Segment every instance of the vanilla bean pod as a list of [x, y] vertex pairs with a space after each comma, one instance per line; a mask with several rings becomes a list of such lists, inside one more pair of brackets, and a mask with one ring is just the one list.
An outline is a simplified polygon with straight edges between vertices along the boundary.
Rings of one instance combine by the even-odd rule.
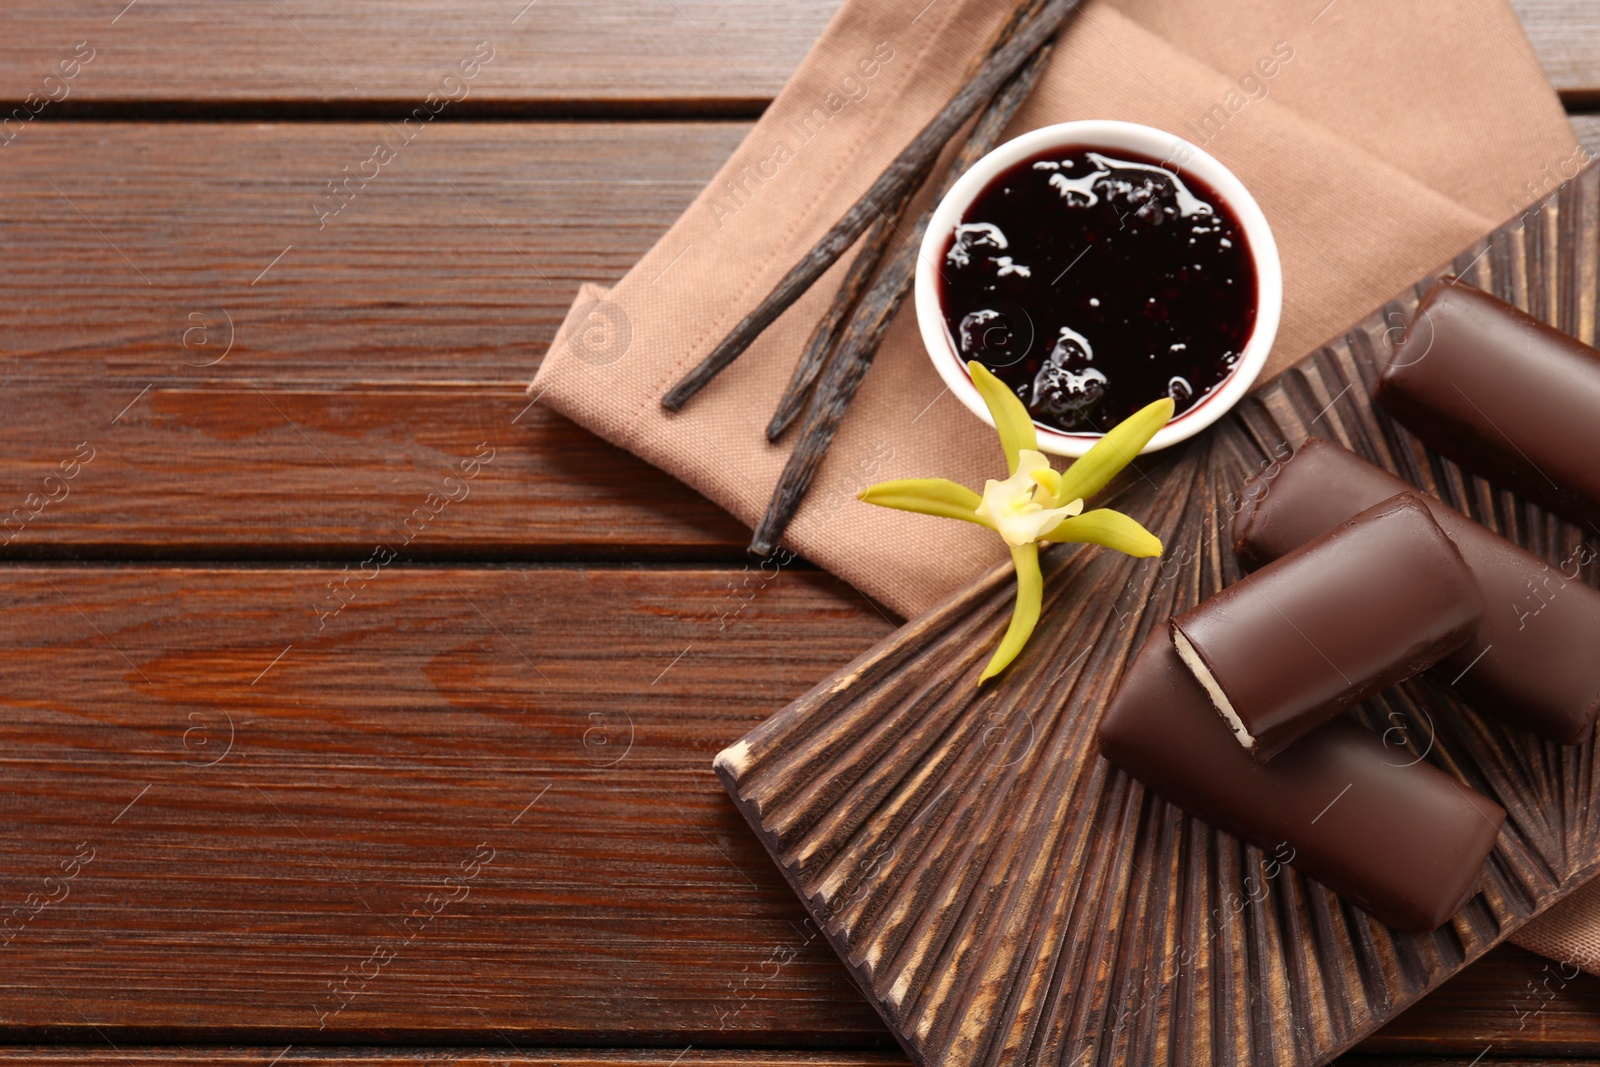
[[[768, 440], [776, 443], [806, 408], [812, 388], [831, 354], [837, 350], [840, 334], [871, 281], [902, 221], [909, 204], [926, 179], [924, 173], [909, 183], [892, 208], [887, 209], [872, 225], [862, 240], [860, 249], [828, 309], [811, 334], [793, 373], [790, 383], [778, 403], [766, 431]], [[1000, 28], [987, 55], [992, 53], [1013, 36], [1019, 26], [1036, 13], [1041, 0], [1031, 0], [1016, 8], [1005, 25]]]
[[919, 181], [910, 185], [898, 203], [875, 222], [862, 240], [862, 246], [834, 297], [828, 311], [816, 326], [797, 364], [789, 385], [780, 399], [766, 432], [769, 441], [776, 442], [806, 407], [813, 387], [831, 353], [835, 351], [843, 329], [867, 289], [897, 230], [912, 196], [921, 185]]
[[[880, 205], [892, 204], [942, 150], [959, 128], [1002, 88], [1078, 6], [1081, 0], [1049, 0], [1036, 16], [1022, 24], [981, 63], [976, 72], [934, 118], [914, 138], [867, 191], [790, 271], [758, 306], [736, 325], [730, 334], [663, 396], [661, 403], [670, 410], [678, 410], [736, 358], [861, 236], [880, 212]], [[1017, 10], [1030, 8], [1034, 0], [1024, 0]]]
[[868, 292], [861, 298], [814, 392], [800, 436], [781, 475], [763, 520], [756, 530], [748, 550], [760, 556], [768, 555], [787, 527], [818, 470], [845, 411], [877, 353], [885, 331], [911, 288], [921, 243], [936, 205], [964, 172], [994, 147], [1035, 83], [1054, 45], [1048, 37], [989, 103], [941, 183], [933, 205], [925, 210], [908, 236], [881, 269]]

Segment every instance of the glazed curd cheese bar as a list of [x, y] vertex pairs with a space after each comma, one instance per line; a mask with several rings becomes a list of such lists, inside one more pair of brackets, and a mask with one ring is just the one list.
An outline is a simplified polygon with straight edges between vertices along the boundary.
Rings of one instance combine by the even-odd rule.
[[1474, 287], [1446, 277], [1425, 294], [1406, 336], [1379, 378], [1373, 398], [1431, 448], [1475, 472], [1597, 533], [1600, 527], [1600, 352]]
[[1561, 743], [1574, 744], [1589, 736], [1600, 704], [1600, 594], [1579, 579], [1581, 568], [1593, 558], [1585, 545], [1553, 564], [1540, 559], [1438, 500], [1422, 495], [1406, 482], [1333, 442], [1311, 437], [1288, 460], [1247, 484], [1233, 522], [1234, 549], [1246, 567], [1259, 567], [1280, 558], [1398, 492], [1417, 492], [1442, 530], [1458, 548], [1485, 602], [1483, 619], [1467, 642], [1436, 665], [1435, 675], [1480, 712]]
[[1207, 694], [1180, 659], [1166, 628], [1157, 628], [1129, 666], [1097, 729], [1101, 754], [1178, 807], [1288, 863], [1388, 925], [1402, 930], [1427, 931], [1442, 925], [1476, 893], [1484, 865], [1506, 815], [1500, 805], [1346, 717], [1325, 723], [1268, 763], [1256, 762], [1236, 741]]
[[1391, 685], [1414, 676], [1461, 647], [1476, 630], [1482, 616], [1482, 597], [1460, 553], [1418, 497], [1404, 492], [1367, 509], [1171, 620], [1173, 644], [1241, 745], [1257, 760], [1268, 760], [1319, 725]]

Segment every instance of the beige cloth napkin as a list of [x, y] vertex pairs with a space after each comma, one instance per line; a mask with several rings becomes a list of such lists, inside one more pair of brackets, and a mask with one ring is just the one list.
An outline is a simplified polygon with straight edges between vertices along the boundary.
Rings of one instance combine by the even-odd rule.
[[[1528, 187], [1575, 158], [1575, 136], [1506, 0], [1087, 0], [1010, 132], [1075, 118], [1118, 118], [1162, 127], [1206, 148], [1236, 172], [1261, 203], [1279, 242], [1285, 273], [1285, 314], [1266, 377], [1278, 372], [1529, 203]], [[611, 290], [585, 285], [529, 390], [548, 405], [692, 486], [751, 526], [761, 516], [791, 444], [767, 445], [763, 428], [848, 260], [842, 262], [679, 415], [665, 413], [658, 398], [741, 318], [864, 190], [950, 96], [1011, 5], [988, 0], [847, 0], [806, 60], [717, 177], [640, 263]], [[979, 487], [1002, 463], [993, 433], [947, 393], [923, 352], [908, 304], [893, 326], [784, 542], [907, 617], [932, 605], [1001, 559], [1000, 542], [984, 530], [860, 505], [853, 499], [862, 486], [887, 478], [940, 475]], [[1599, 888], [1542, 920], [1529, 946], [1600, 971]]]

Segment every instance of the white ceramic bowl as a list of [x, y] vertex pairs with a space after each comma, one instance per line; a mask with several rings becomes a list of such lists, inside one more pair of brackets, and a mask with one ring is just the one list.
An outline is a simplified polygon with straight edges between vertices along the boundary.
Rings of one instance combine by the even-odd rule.
[[[1189, 438], [1220, 418], [1250, 389], [1265, 364], [1280, 321], [1282, 301], [1282, 269], [1274, 237], [1259, 206], [1237, 177], [1215, 158], [1181, 138], [1152, 127], [1115, 120], [1090, 120], [1061, 123], [1033, 130], [992, 150], [965, 173], [935, 209], [921, 245], [915, 280], [915, 304], [920, 331], [931, 360], [949, 389], [978, 417], [992, 426], [991, 416], [971, 380], [940, 308], [940, 269], [946, 241], [973, 200], [1002, 170], [1053, 147], [1084, 147], [1129, 150], [1157, 160], [1172, 160], [1181, 173], [1194, 173], [1222, 197], [1240, 222], [1254, 262], [1257, 280], [1256, 324], [1231, 374], [1202, 401], [1158, 432], [1144, 451], [1155, 451]], [[1082, 456], [1099, 438], [1098, 434], [1068, 434], [1035, 422], [1041, 451], [1066, 456]]]

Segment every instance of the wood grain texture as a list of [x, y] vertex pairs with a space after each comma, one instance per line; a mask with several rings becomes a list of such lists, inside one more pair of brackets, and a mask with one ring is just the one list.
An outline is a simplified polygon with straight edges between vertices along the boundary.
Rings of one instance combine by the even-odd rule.
[[1571, 3], [1560, 0], [1510, 0], [1547, 75], [1569, 105], [1600, 105], [1600, 10], [1591, 4]]
[[579, 284], [616, 278], [658, 238], [745, 132], [743, 124], [479, 125], [428, 129], [320, 230], [312, 205], [342, 167], [365, 157], [387, 126], [69, 125], [31, 127], [6, 149], [0, 212], [0, 516], [12, 512], [84, 441], [97, 451], [68, 498], [39, 511], [3, 551], [11, 554], [342, 556], [396, 536], [395, 529], [458, 462], [486, 442], [498, 451], [467, 502], [416, 542], [412, 557], [743, 558], [744, 529], [696, 493], [550, 413], [522, 393]]
[[1571, 120], [1580, 143], [1584, 145], [1593, 156], [1600, 157], [1600, 115], [1581, 115], [1571, 115]]
[[[75, 1044], [193, 1041], [306, 1043], [401, 1040], [528, 1048], [545, 1041], [719, 1045], [866, 1046], [891, 1040], [710, 774], [711, 753], [891, 627], [839, 582], [811, 572], [509, 568], [384, 570], [318, 631], [330, 571], [295, 568], [11, 567], [2, 571], [4, 731], [0, 754], [0, 916], [13, 918], [0, 958], [0, 1041], [49, 1038]], [[1485, 1036], [1522, 1055], [1596, 1047], [1600, 980], [1585, 979], [1542, 1004], [1534, 1026], [1518, 1027], [1543, 961], [1507, 948], [1467, 972], [1431, 1015], [1401, 1017], [1374, 1048], [1477, 1053]], [[364, 969], [377, 977], [318, 1030], [331, 983]], [[413, 936], [405, 921], [434, 894], [454, 896], [466, 888]], [[475, 880], [458, 882], [480, 842], [496, 851]], [[63, 879], [81, 842], [95, 853], [69, 882]]]
[[823, 1052], [742, 1049], [735, 1052], [688, 1049], [517, 1049], [504, 1042], [497, 1048], [344, 1048], [284, 1046], [251, 1048], [126, 1047], [121, 1049], [41, 1046], [0, 1049], [0, 1064], [9, 1065], [108, 1067], [119, 1064], [180, 1064], [186, 1067], [362, 1067], [410, 1067], [414, 1065], [442, 1065], [446, 1067], [692, 1067], [901, 1067], [907, 1062], [900, 1054], [869, 1051]]
[[[230, 1048], [140, 1047], [0, 1047], [0, 1064], [43, 1067], [70, 1064], [85, 1067], [112, 1067], [123, 1064], [180, 1064], [186, 1067], [376, 1067], [422, 1067], [427, 1064], [460, 1067], [732, 1067], [902, 1067], [909, 1062], [899, 1053], [864, 1051], [818, 1052], [744, 1049], [733, 1051], [618, 1049], [547, 1049], [371, 1048], [288, 1047]], [[1490, 1054], [1479, 1059], [1424, 1057], [1351, 1055], [1338, 1061], [1341, 1067], [1600, 1067], [1600, 1059], [1508, 1059]]]
[[[420, 1067], [437, 1064], [452, 1067], [674, 1067], [736, 1067], [747, 1064], [756, 1067], [899, 1067], [909, 1062], [901, 1054], [866, 1051], [822, 1052], [747, 1050], [712, 1052], [633, 1049], [577, 1050], [419, 1048], [303, 1048], [291, 1045], [286, 1047], [228, 1048], [137, 1046], [88, 1048], [77, 1046], [41, 1046], [0, 1048], [0, 1064], [45, 1067], [65, 1064], [100, 1067], [128, 1064], [180, 1064], [189, 1067], [383, 1067]], [[1487, 1057], [1481, 1059], [1352, 1055], [1337, 1061], [1344, 1067], [1596, 1067], [1600, 1060], [1563, 1058], [1559, 1060]]]
[[[0, 439], [10, 451], [0, 461], [0, 525], [0, 553], [11, 559], [35, 557], [319, 559], [355, 563], [381, 542], [407, 559], [741, 560], [747, 532], [732, 518], [679, 483], [542, 407], [512, 386], [478, 387], [358, 385], [328, 388], [168, 383], [89, 381], [76, 388], [59, 381], [13, 380], [1, 401]], [[93, 458], [52, 502], [39, 506], [57, 483], [44, 479], [75, 455], [82, 443], [93, 449]], [[470, 481], [461, 479], [460, 464], [480, 455], [490, 458]]]
[[1428, 1057], [1348, 1055], [1334, 1061], [1339, 1067], [1589, 1067], [1600, 1062], [1586, 1058], [1532, 1059], [1496, 1056], [1491, 1049], [1480, 1056], [1460, 1056]]
[[[0, 182], [0, 303], [10, 377], [46, 374], [51, 363], [65, 363], [80, 383], [110, 376], [141, 386], [155, 375], [180, 382], [526, 384], [582, 282], [610, 283], [630, 268], [686, 207], [747, 132], [747, 123], [490, 123], [427, 128], [408, 145], [386, 123], [250, 124], [31, 124], [7, 147]], [[380, 141], [396, 153], [374, 178], [337, 199], [327, 188], [370, 157]]]
[[[74, 86], [66, 104], [157, 103], [198, 110], [210, 105], [260, 104], [306, 109], [366, 104], [398, 110], [415, 106], [447, 70], [483, 40], [497, 50], [456, 113], [622, 112], [635, 113], [755, 112], [776, 93], [816, 39], [837, 6], [837, 0], [810, 0], [774, 6], [749, 0], [683, 0], [618, 9], [570, 0], [543, 0], [523, 11], [525, 0], [370, 0], [327, 6], [304, 0], [140, 0], [117, 19], [127, 0], [27, 0], [6, 5], [6, 33], [0, 36], [0, 101], [19, 101], [79, 39], [93, 42], [99, 53]], [[1574, 102], [1600, 100], [1600, 15], [1578, 0], [1512, 0], [1537, 55], [1555, 86]]]
[[293, 568], [11, 567], [0, 570], [3, 726], [0, 737], [0, 1040], [73, 1042], [388, 1042], [505, 1045], [640, 1043], [668, 1047], [892, 1044], [724, 797], [709, 768], [715, 750], [891, 628], [847, 586], [811, 571], [388, 568], [350, 586], [350, 603], [318, 629], [333, 572]]
[[402, 114], [417, 106], [482, 41], [493, 47], [493, 59], [468, 83], [469, 95], [446, 108], [447, 115], [556, 112], [759, 113], [803, 58], [837, 6], [837, 0], [806, 0], [774, 7], [745, 0], [688, 0], [615, 6], [571, 0], [363, 0], [333, 5], [304, 0], [134, 0], [70, 0], [64, 3], [29, 2], [7, 5], [5, 34], [0, 37], [0, 97], [20, 101], [79, 40], [90, 41], [97, 55], [74, 81], [62, 109], [87, 103], [155, 103], [204, 112], [206, 105], [262, 104], [302, 112], [367, 104]]
[[1568, 981], [1571, 969], [1507, 943], [1501, 944], [1360, 1044], [1359, 1053], [1404, 1056], [1470, 1054], [1490, 1050], [1488, 1057], [1536, 1054], [1555, 1056], [1595, 1056], [1600, 1032], [1600, 978], [1584, 974]]
[[[1280, 377], [1197, 442], [1156, 457], [1123, 484], [1119, 507], [1137, 516], [1169, 546], [1163, 562], [1072, 549], [1048, 552], [1045, 619], [1024, 655], [991, 689], [974, 685], [994, 640], [1009, 621], [1014, 579], [1005, 567], [909, 625], [718, 756], [718, 774], [870, 998], [917, 1062], [952, 1067], [992, 1063], [1317, 1064], [1351, 1046], [1600, 868], [1600, 826], [1590, 816], [1596, 783], [1595, 741], [1566, 748], [1481, 720], [1442, 686], [1396, 689], [1363, 707], [1370, 723], [1411, 722], [1408, 744], [1509, 810], [1481, 891], [1448, 925], [1429, 935], [1398, 934], [1293, 872], [1250, 901], [1245, 879], [1261, 869], [1261, 853], [1174, 809], [1098, 758], [1093, 727], [1126, 662], [1152, 629], [1241, 576], [1227, 539], [1228, 497], [1311, 432], [1335, 438], [1556, 563], [1582, 543], [1579, 531], [1429, 455], [1367, 398], [1386, 344], [1405, 323], [1428, 279]], [[1592, 344], [1600, 282], [1600, 167], [1592, 167], [1572, 185], [1456, 259], [1456, 272]]]
[[[23, 505], [49, 471], [87, 440], [98, 452], [70, 499], [42, 510], [3, 551], [17, 556], [338, 558], [389, 537], [449, 467], [487, 441], [498, 456], [470, 503], [411, 546], [408, 558], [742, 559], [748, 532], [697, 494], [534, 404], [521, 393], [580, 283], [617, 278], [667, 227], [743, 135], [744, 124], [576, 124], [446, 126], [427, 131], [320, 231], [313, 198], [384, 130], [384, 126], [72, 124], [31, 127], [7, 149], [0, 219], [0, 517]], [[1578, 120], [1600, 152], [1600, 118]], [[95, 158], [92, 170], [65, 161]]]

